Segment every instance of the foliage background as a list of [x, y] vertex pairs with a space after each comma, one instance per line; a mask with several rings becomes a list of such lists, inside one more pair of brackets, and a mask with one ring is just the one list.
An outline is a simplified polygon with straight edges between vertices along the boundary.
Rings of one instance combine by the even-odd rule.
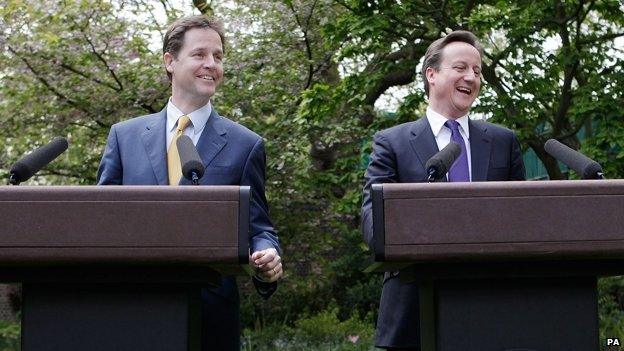
[[[0, 178], [7, 179], [9, 166], [21, 156], [59, 134], [70, 139], [70, 149], [29, 183], [33, 184], [92, 184], [110, 125], [116, 122], [160, 110], [167, 102], [170, 86], [161, 64], [160, 44], [167, 24], [179, 16], [202, 12], [220, 17], [227, 26], [226, 80], [213, 100], [220, 113], [262, 134], [267, 141], [268, 167], [267, 193], [272, 209], [272, 216], [284, 247], [286, 276], [276, 295], [266, 304], [255, 294], [248, 281], [241, 281], [244, 349], [371, 349], [381, 276], [361, 273], [370, 257], [358, 230], [362, 180], [373, 132], [421, 116], [426, 106], [421, 77], [415, 72], [429, 43], [454, 29], [469, 29], [482, 38], [486, 53], [483, 68], [483, 90], [474, 110], [477, 117], [490, 119], [517, 131], [524, 151], [536, 154], [553, 180], [568, 176], [542, 148], [547, 139], [556, 138], [600, 161], [610, 179], [624, 176], [624, 127], [621, 107], [624, 102], [624, 6], [618, 0], [476, 1], [367, 1], [353, 0], [209, 1], [73, 0], [38, 2], [0, 0], [0, 153]], [[601, 337], [624, 336], [622, 320], [623, 281], [618, 277], [600, 280]]]

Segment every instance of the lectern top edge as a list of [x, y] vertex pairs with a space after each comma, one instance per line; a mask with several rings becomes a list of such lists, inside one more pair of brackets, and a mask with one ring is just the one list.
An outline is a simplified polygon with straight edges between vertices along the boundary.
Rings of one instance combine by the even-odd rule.
[[562, 195], [569, 196], [576, 195], [580, 196], [589, 195], [595, 196], [604, 195], [624, 195], [624, 180], [562, 180], [558, 181], [517, 181], [454, 183], [395, 183], [377, 184], [378, 188], [383, 190], [383, 199], [422, 198], [467, 197], [480, 197], [513, 196], [517, 195], [524, 196], [558, 196]]
[[156, 201], [165, 198], [169, 201], [239, 201], [240, 189], [249, 189], [249, 186], [203, 186], [199, 187], [183, 186], [172, 187], [166, 186], [136, 186], [126, 185], [120, 186], [109, 185], [105, 186], [0, 186], [0, 201]]

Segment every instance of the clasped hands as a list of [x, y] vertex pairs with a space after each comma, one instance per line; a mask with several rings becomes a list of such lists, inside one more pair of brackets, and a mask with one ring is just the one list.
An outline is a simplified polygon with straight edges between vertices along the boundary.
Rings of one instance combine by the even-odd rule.
[[249, 264], [253, 267], [256, 272], [256, 275], [262, 280], [268, 282], [272, 282], [276, 281], [282, 277], [283, 273], [281, 258], [276, 249], [272, 248], [257, 251], [249, 256]]

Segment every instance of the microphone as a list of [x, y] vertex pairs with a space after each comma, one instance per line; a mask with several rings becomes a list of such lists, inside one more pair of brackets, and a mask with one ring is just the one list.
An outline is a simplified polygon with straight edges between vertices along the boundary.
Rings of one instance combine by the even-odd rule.
[[595, 161], [589, 158], [581, 153], [554, 139], [548, 139], [544, 146], [546, 152], [556, 159], [560, 161], [580, 175], [582, 179], [605, 179], [601, 165]]
[[195, 146], [190, 138], [186, 135], [182, 135], [177, 139], [176, 143], [182, 167], [182, 173], [185, 178], [192, 181], [194, 185], [199, 185], [199, 179], [204, 175], [204, 166]]
[[428, 182], [434, 182], [444, 177], [452, 165], [461, 153], [461, 146], [457, 143], [451, 141], [449, 144], [433, 156], [428, 160], [425, 167], [427, 171], [428, 177]]
[[29, 179], [42, 168], [51, 162], [61, 154], [68, 148], [68, 143], [66, 139], [61, 137], [55, 137], [51, 142], [35, 150], [31, 153], [23, 157], [14, 164], [13, 165], [10, 170], [9, 184], [16, 185]]

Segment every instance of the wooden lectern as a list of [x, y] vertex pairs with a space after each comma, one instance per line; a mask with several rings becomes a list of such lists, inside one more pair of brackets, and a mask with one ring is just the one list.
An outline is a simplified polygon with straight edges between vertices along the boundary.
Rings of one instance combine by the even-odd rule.
[[594, 350], [599, 349], [596, 291], [597, 276], [624, 274], [624, 180], [573, 181], [379, 184], [372, 187], [375, 264], [369, 270], [400, 271], [399, 277], [421, 283], [421, 342], [423, 351], [523, 350], [527, 351]]
[[248, 269], [250, 188], [246, 186], [167, 187], [157, 186], [92, 186], [60, 187], [0, 187], [0, 279], [4, 282], [19, 282], [23, 283], [22, 350], [200, 350], [200, 306], [201, 288], [216, 284], [221, 275], [242, 274]]

